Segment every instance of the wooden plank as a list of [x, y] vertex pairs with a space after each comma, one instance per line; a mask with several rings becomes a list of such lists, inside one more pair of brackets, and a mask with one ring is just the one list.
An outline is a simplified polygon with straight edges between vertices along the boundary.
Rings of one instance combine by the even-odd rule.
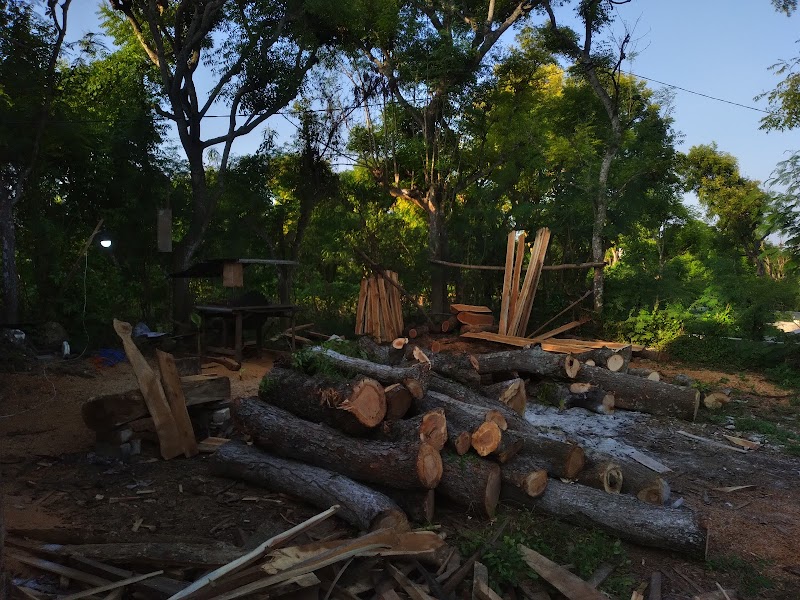
[[606, 596], [593, 588], [583, 580], [532, 549], [519, 545], [518, 547], [526, 564], [570, 600], [607, 600]]
[[[548, 249], [551, 232], [548, 228], [541, 228], [537, 233], [536, 239], [541, 238], [538, 254], [531, 256], [534, 270], [531, 287], [522, 304], [520, 316], [515, 334], [519, 336], [524, 336], [526, 332], [532, 309], [533, 304], [541, 276], [543, 263]], [[527, 269], [531, 270], [531, 261]]]
[[591, 320], [587, 317], [582, 318], [568, 323], [550, 331], [542, 334], [534, 338], [530, 338], [530, 341], [534, 343], [540, 343], [566, 331], [576, 328]]
[[477, 305], [461, 304], [455, 303], [450, 305], [450, 312], [457, 315], [460, 312], [487, 313], [492, 313], [491, 309], [487, 306]]
[[162, 384], [176, 424], [185, 456], [189, 458], [198, 454], [197, 443], [191, 421], [188, 413], [186, 400], [183, 391], [174, 358], [171, 354], [158, 350], [156, 354], [161, 374]]
[[107, 584], [80, 592], [61, 597], [60, 600], [77, 600], [105, 592], [110, 591], [143, 581], [150, 578], [163, 574], [163, 569], [146, 574], [139, 575]]
[[541, 245], [541, 236], [537, 235], [530, 253], [530, 257], [523, 284], [517, 302], [514, 313], [509, 315], [509, 323], [505, 333], [509, 335], [515, 336], [519, 325], [527, 296], [533, 283], [535, 267], [534, 257], [538, 255], [539, 249]]
[[396, 286], [399, 285], [399, 277], [397, 273], [392, 271], [386, 271], [390, 281], [394, 283], [395, 285], [390, 285], [388, 289], [389, 296], [394, 316], [397, 337], [401, 336], [404, 329], [404, 325], [402, 311], [402, 302], [399, 290]]
[[201, 453], [213, 453], [223, 445], [229, 442], [230, 440], [226, 438], [215, 437], [211, 436], [203, 440], [197, 444], [198, 450]]
[[748, 453], [749, 451], [745, 449], [728, 445], [706, 438], [689, 433], [681, 430], [677, 432], [680, 435], [703, 443], [710, 446], [730, 451], [742, 453]]
[[178, 456], [183, 453], [183, 449], [175, 420], [166, 398], [164, 391], [156, 375], [132, 340], [131, 335], [131, 324], [114, 319], [113, 324], [116, 332], [122, 340], [126, 355], [134, 370], [139, 386], [155, 425], [159, 441], [161, 455], [165, 459], [170, 459]]
[[528, 348], [533, 345], [530, 339], [520, 337], [497, 334], [489, 332], [474, 332], [461, 334], [460, 337], [465, 338], [476, 339], [524, 348]]
[[488, 585], [488, 568], [480, 562], [476, 561], [473, 567], [473, 577], [472, 600], [480, 600], [480, 584]]
[[111, 583], [111, 581], [70, 567], [65, 566], [55, 562], [37, 558], [16, 554], [11, 554], [12, 558], [24, 564], [49, 572], [91, 585], [100, 586]]
[[387, 563], [386, 567], [388, 568], [389, 572], [392, 576], [408, 595], [413, 600], [435, 600], [423, 590], [421, 586], [413, 582], [409, 578], [390, 563]]
[[515, 244], [515, 232], [513, 231], [507, 235], [507, 246], [503, 284], [501, 296], [501, 306], [499, 326], [499, 333], [504, 336], [508, 330], [511, 291], [511, 281], [513, 277], [513, 271]]
[[360, 335], [364, 334], [364, 318], [366, 299], [366, 290], [367, 282], [366, 278], [362, 278], [359, 293], [357, 304], [356, 320], [355, 325], [355, 334]]
[[223, 263], [223, 286], [228, 288], [237, 287], [243, 287], [243, 264], [238, 262]]
[[369, 333], [380, 343], [383, 341], [381, 325], [378, 285], [378, 277], [374, 276], [371, 280], [369, 288], [368, 300], [370, 304], [370, 310], [371, 320]]
[[524, 260], [526, 235], [523, 230], [518, 237], [515, 256], [515, 260], [511, 285], [511, 297], [509, 309], [509, 314], [513, 315], [516, 311], [520, 292], [520, 282], [522, 266]]
[[388, 297], [384, 278], [380, 277], [377, 281], [379, 311], [381, 327], [381, 338], [386, 341], [391, 340], [399, 336], [399, 333], [395, 334], [388, 302]]

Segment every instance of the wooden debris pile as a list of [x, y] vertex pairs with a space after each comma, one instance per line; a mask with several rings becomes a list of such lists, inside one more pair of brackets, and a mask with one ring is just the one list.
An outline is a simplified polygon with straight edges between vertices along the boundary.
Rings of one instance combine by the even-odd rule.
[[226, 376], [205, 376], [200, 374], [201, 367], [199, 358], [177, 359], [164, 352], [156, 351], [160, 374], [154, 372], [130, 337], [130, 324], [114, 320], [115, 328], [122, 339], [125, 350], [137, 378], [138, 388], [118, 393], [99, 395], [88, 399], [81, 407], [83, 421], [96, 435], [96, 453], [125, 460], [141, 452], [141, 440], [157, 441], [163, 458], [167, 459], [182, 455], [189, 457], [199, 453], [197, 439], [215, 435], [228, 436], [232, 431], [230, 412], [231, 381]]
[[304, 592], [303, 598], [357, 598], [365, 594], [399, 598], [398, 592], [417, 599], [430, 598], [441, 590], [453, 590], [472, 571], [463, 568], [460, 557], [436, 532], [395, 527], [379, 528], [354, 538], [310, 541], [309, 532], [334, 514], [341, 514], [342, 507], [334, 505], [321, 513], [259, 544], [249, 552], [224, 544], [178, 543], [163, 542], [62, 545], [13, 536], [6, 541], [13, 550], [8, 556], [13, 562], [47, 575], [34, 578], [15, 578], [13, 587], [23, 598], [56, 597], [69, 600], [84, 598], [122, 598], [127, 591], [141, 598], [182, 600], [230, 600], [236, 598], [271, 598]]
[[262, 380], [259, 397], [237, 399], [231, 408], [236, 425], [250, 437], [252, 445], [229, 443], [217, 450], [212, 464], [216, 474], [236, 478], [280, 492], [293, 494], [318, 507], [341, 504], [340, 518], [363, 530], [407, 529], [409, 522], [431, 522], [438, 503], [453, 504], [481, 517], [493, 517], [501, 499], [581, 525], [596, 526], [635, 543], [703, 555], [706, 535], [691, 510], [665, 507], [671, 492], [663, 476], [669, 469], [635, 449], [612, 439], [595, 439], [570, 431], [538, 426], [523, 418], [530, 392], [546, 386], [562, 406], [583, 407], [602, 414], [618, 407], [692, 419], [698, 407], [698, 392], [610, 370], [603, 366], [588, 366], [569, 354], [548, 353], [537, 347], [479, 355], [435, 353], [405, 343], [404, 338], [391, 345], [377, 345], [367, 336], [359, 340], [361, 359], [324, 347], [307, 348], [295, 361], [297, 368], [277, 367]]

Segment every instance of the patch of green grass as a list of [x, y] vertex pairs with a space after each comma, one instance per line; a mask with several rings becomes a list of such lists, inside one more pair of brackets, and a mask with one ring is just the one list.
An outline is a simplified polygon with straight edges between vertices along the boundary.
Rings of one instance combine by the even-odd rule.
[[[542, 520], [525, 511], [514, 511], [507, 531], [502, 540], [483, 556], [482, 562], [487, 566], [492, 587], [503, 596], [503, 588], [516, 585], [524, 579], [536, 579], [536, 574], [525, 564], [517, 547], [521, 544], [533, 549], [561, 564], [567, 563], [573, 565], [575, 574], [584, 579], [589, 578], [602, 562], [618, 565], [611, 577], [606, 580], [601, 588], [613, 597], [629, 596], [635, 583], [628, 570], [630, 562], [620, 541], [599, 531], [580, 529], [550, 520]], [[492, 533], [492, 528], [460, 534], [456, 545], [463, 556], [467, 556], [479, 548]]]
[[707, 560], [707, 568], [712, 571], [725, 573], [733, 577], [738, 581], [737, 588], [746, 596], [754, 596], [765, 590], [773, 588], [774, 582], [762, 573], [762, 569], [769, 563], [760, 560], [755, 564], [751, 564], [742, 558], [734, 555], [724, 555]]
[[800, 444], [790, 443], [785, 448], [786, 453], [791, 455], [800, 457]]

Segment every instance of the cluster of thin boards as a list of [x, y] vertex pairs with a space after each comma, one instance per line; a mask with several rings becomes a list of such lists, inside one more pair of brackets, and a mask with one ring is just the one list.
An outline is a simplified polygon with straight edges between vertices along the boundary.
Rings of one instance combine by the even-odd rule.
[[[179, 600], [231, 600], [237, 598], [275, 598], [279, 597], [352, 600], [362, 597], [374, 597], [380, 600], [437, 600], [451, 597], [454, 590], [466, 579], [472, 578], [472, 600], [499, 600], [499, 596], [489, 587], [486, 567], [479, 561], [508, 525], [508, 520], [498, 525], [487, 544], [465, 559], [436, 532], [427, 530], [401, 531], [389, 528], [379, 529], [354, 538], [343, 538], [297, 543], [298, 538], [319, 539], [312, 531], [340, 510], [341, 506], [334, 506], [265, 541], [247, 553], [228, 546], [190, 555], [192, 544], [187, 544], [170, 559], [168, 572], [161, 568], [152, 570], [157, 561], [143, 544], [94, 544], [82, 546], [37, 543], [29, 539], [12, 537], [8, 542], [17, 549], [11, 557], [18, 562], [58, 577], [59, 584], [40, 583], [38, 591], [24, 584], [32, 581], [17, 580], [13, 586], [21, 598], [73, 600], [88, 598], [122, 599], [129, 592], [140, 598]], [[592, 586], [533, 550], [520, 545], [520, 553], [529, 567], [570, 598], [597, 600], [605, 598]], [[532, 584], [525, 589], [530, 598], [548, 600], [549, 595]], [[177, 574], [199, 570], [205, 573], [192, 582], [176, 578]], [[122, 554], [137, 566], [119, 566]], [[42, 587], [61, 591], [59, 595], [41, 591]], [[181, 551], [185, 557], [185, 564], [181, 565]], [[143, 546], [136, 554], [136, 546]]]
[[379, 342], [391, 341], [400, 336], [404, 328], [400, 293], [397, 287], [386, 281], [382, 275], [395, 283], [399, 283], [398, 274], [392, 271], [385, 271], [381, 274], [362, 279], [357, 306], [355, 335], [371, 335]]

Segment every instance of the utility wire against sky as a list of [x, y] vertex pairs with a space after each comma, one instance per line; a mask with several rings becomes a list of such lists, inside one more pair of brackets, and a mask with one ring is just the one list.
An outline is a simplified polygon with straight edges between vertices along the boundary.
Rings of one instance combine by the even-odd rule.
[[[700, 92], [631, 72], [627, 70], [626, 74], [651, 82], [715, 101], [766, 114], [771, 114], [770, 111], [764, 109]], [[52, 124], [78, 124], [107, 123], [111, 119], [72, 119], [68, 120], [48, 120]], [[302, 109], [306, 111], [323, 113], [334, 111], [343, 112], [352, 111], [355, 107], [312, 108]], [[297, 116], [297, 111], [277, 111], [276, 115], [287, 117]], [[207, 114], [203, 118], [230, 118], [230, 114]], [[365, 103], [360, 106], [374, 108], [383, 108], [384, 104], [375, 104]], [[14, 121], [8, 123], [19, 124], [30, 124], [34, 121]], [[137, 122], [142, 119], [130, 119], [128, 120], [114, 120], [118, 122]], [[248, 117], [253, 115], [241, 113], [236, 117]], [[159, 115], [155, 115], [156, 119], [171, 120]]]

